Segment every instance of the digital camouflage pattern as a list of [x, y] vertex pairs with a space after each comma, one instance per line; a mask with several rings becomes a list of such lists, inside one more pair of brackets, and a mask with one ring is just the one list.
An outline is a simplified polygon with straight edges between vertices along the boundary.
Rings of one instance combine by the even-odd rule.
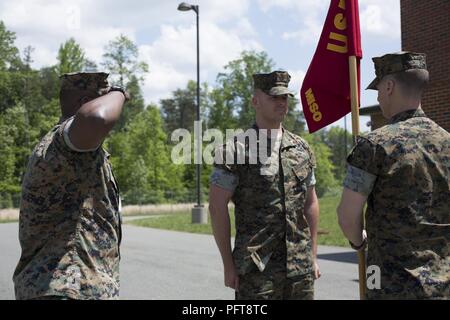
[[343, 183], [344, 187], [364, 195], [368, 196], [372, 190], [377, 177], [376, 176], [358, 168], [348, 165], [347, 170], [346, 176]]
[[235, 293], [236, 300], [314, 300], [314, 283], [313, 274], [309, 273], [289, 278], [286, 277], [286, 246], [281, 245], [274, 252], [264, 271], [260, 272], [254, 265], [253, 270], [244, 274], [239, 276], [239, 291]]
[[348, 158], [349, 164], [378, 177], [368, 198], [366, 215], [366, 225], [368, 236], [368, 250], [367, 265], [378, 265], [381, 270], [381, 290], [367, 290], [367, 298], [372, 299], [403, 299], [450, 298], [450, 138], [450, 134], [435, 123], [420, 109], [400, 113], [393, 117], [389, 124], [372, 132], [365, 138], [361, 137]]
[[73, 299], [114, 299], [119, 297], [119, 262], [120, 256], [119, 247], [121, 239], [121, 219], [119, 211], [119, 192], [108, 160], [109, 154], [101, 148], [93, 152], [78, 153], [73, 151], [64, 143], [63, 128], [69, 119], [59, 125], [55, 126], [37, 145], [30, 158], [22, 186], [22, 196], [20, 208], [19, 235], [22, 253], [13, 277], [17, 299], [33, 299], [48, 296], [61, 296]]
[[[249, 153], [249, 140], [245, 141], [245, 164], [237, 164], [226, 161], [227, 146], [223, 145], [223, 165], [216, 162], [215, 167], [225, 170], [237, 176], [240, 181], [233, 194], [232, 199], [235, 205], [235, 217], [236, 233], [233, 257], [238, 272], [241, 276], [251, 272], [264, 272], [268, 263], [281, 266], [286, 278], [308, 274], [313, 272], [311, 239], [309, 227], [304, 214], [307, 186], [307, 179], [315, 166], [315, 159], [311, 149], [304, 140], [284, 129], [281, 141], [279, 161], [279, 170], [270, 175], [262, 175], [261, 170], [265, 165], [260, 161], [256, 164], [250, 164]], [[284, 258], [280, 259], [281, 255], [273, 255], [278, 248], [284, 248]], [[233, 150], [242, 150], [237, 144], [239, 139], [235, 136]], [[267, 148], [269, 156], [271, 147], [269, 142]], [[256, 124], [252, 129], [258, 130]]]
[[266, 74], [253, 74], [254, 89], [259, 89], [267, 94], [272, 96], [285, 95], [294, 96], [293, 93], [288, 90], [288, 86], [291, 76], [285, 71], [276, 71]]
[[70, 73], [64, 74], [60, 76], [61, 84], [61, 88], [67, 90], [75, 90], [95, 92], [101, 95], [107, 89], [109, 85], [107, 79], [109, 75], [108, 73], [100, 72], [94, 72], [90, 73], [86, 72], [77, 72], [75, 73]]
[[413, 69], [427, 69], [426, 62], [426, 56], [424, 53], [420, 53], [408, 52], [404, 51], [402, 52], [387, 54], [381, 57], [376, 57], [372, 58], [375, 68], [376, 77], [369, 85], [367, 89], [377, 90], [377, 86], [378, 84], [384, 76], [391, 74], [402, 72]]

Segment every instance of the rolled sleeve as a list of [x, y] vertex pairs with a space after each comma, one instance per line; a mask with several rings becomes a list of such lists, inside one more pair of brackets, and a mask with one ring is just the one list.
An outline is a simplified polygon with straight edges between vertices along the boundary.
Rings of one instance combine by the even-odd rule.
[[306, 185], [307, 187], [311, 187], [316, 185], [316, 182], [315, 173], [313, 169], [310, 174], [307, 176], [306, 181]]
[[368, 196], [371, 192], [375, 183], [377, 176], [356, 167], [348, 165], [347, 169], [347, 173], [343, 183], [344, 187], [349, 189], [355, 192], [360, 193]]
[[100, 146], [100, 145], [95, 148], [89, 149], [80, 149], [74, 146], [70, 139], [69, 134], [69, 130], [71, 125], [72, 125], [74, 118], [75, 117], [70, 117], [63, 125], [63, 138], [65, 143], [70, 149], [74, 151], [83, 153], [84, 152], [92, 152], [97, 150]]
[[230, 172], [220, 168], [215, 167], [211, 175], [210, 179], [210, 183], [211, 185], [215, 185], [221, 188], [234, 192], [239, 182], [238, 176]]
[[347, 159], [347, 164], [354, 167], [362, 170], [373, 175], [378, 176], [382, 173], [384, 163], [386, 156], [384, 149], [376, 143], [368, 139], [363, 137], [359, 137], [358, 142], [351, 152]]

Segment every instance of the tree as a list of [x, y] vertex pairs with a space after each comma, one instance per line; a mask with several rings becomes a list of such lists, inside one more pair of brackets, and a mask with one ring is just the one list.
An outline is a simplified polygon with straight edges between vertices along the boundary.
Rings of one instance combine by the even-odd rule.
[[119, 120], [116, 124], [114, 128], [114, 132], [116, 132], [125, 130], [126, 126], [130, 123], [135, 119], [137, 115], [144, 111], [145, 105], [144, 99], [142, 93], [137, 77], [133, 75], [130, 80], [125, 89], [130, 93], [131, 100], [127, 101], [123, 107], [122, 114]]
[[[275, 63], [271, 60], [265, 52], [243, 51], [239, 59], [231, 61], [224, 67], [225, 71], [218, 74], [216, 81], [218, 86], [211, 92], [211, 99], [210, 112], [208, 113], [209, 121], [209, 127], [217, 128], [223, 131], [226, 129], [240, 128], [244, 129], [252, 125], [255, 120], [255, 113], [251, 102], [254, 90], [253, 85], [253, 74], [258, 73], [268, 73], [274, 70]], [[298, 134], [304, 132], [304, 125], [303, 114], [297, 108], [298, 100], [290, 97], [288, 107], [289, 111], [283, 125], [289, 130]]]
[[111, 150], [114, 169], [123, 195], [126, 203], [158, 203], [168, 199], [172, 200], [175, 198], [168, 198], [167, 193], [173, 194], [183, 189], [181, 178], [183, 170], [183, 166], [177, 166], [171, 162], [170, 155], [170, 149], [167, 144], [167, 138], [162, 126], [162, 122], [159, 110], [154, 106], [148, 106], [147, 109], [136, 115], [134, 121], [130, 122], [125, 131], [116, 133], [108, 141], [108, 148]]
[[103, 60], [102, 65], [115, 77], [119, 79], [113, 82], [123, 87], [124, 87], [131, 81], [133, 76], [141, 82], [143, 79], [143, 74], [148, 72], [148, 67], [147, 63], [138, 60], [138, 47], [129, 39], [125, 35], [121, 35], [109, 43], [105, 48], [105, 52], [103, 55]]
[[31, 46], [26, 46], [28, 47], [25, 47], [23, 55], [23, 61], [25, 70], [30, 71], [31, 69], [31, 63], [34, 62], [32, 58], [32, 53], [34, 52], [35, 48]]
[[[32, 144], [34, 141], [30, 135], [28, 121], [28, 116], [23, 104], [20, 103], [8, 109], [2, 114], [3, 122], [3, 132], [5, 141], [10, 143], [10, 146], [2, 145], [2, 153], [11, 161], [13, 158], [14, 164], [13, 175], [9, 181], [13, 186], [19, 187], [21, 182], [22, 177], [26, 167]], [[11, 170], [10, 166], [7, 171]]]
[[57, 70], [55, 66], [50, 67], [46, 67], [42, 68], [38, 71], [38, 83], [40, 84], [42, 96], [49, 101], [53, 99], [59, 99], [60, 81], [59, 76]]
[[[352, 145], [352, 135], [344, 129], [339, 127], [333, 127], [328, 130], [324, 130], [321, 132], [322, 138], [324, 142], [330, 149], [332, 153], [330, 158], [334, 166], [333, 173], [335, 177], [338, 181], [343, 181], [346, 173], [346, 163], [347, 153], [350, 152]], [[345, 145], [347, 142], [347, 146]]]
[[86, 59], [84, 51], [76, 41], [72, 38], [71, 38], [60, 46], [57, 57], [58, 63], [56, 69], [59, 76], [66, 73], [77, 72], [84, 70], [86, 63]]
[[330, 160], [331, 154], [331, 150], [326, 144], [322, 142], [319, 135], [305, 135], [303, 138], [306, 140], [313, 150], [316, 160], [316, 170], [315, 168], [316, 185], [315, 187], [318, 197], [322, 197], [327, 191], [331, 191], [339, 185], [335, 178], [333, 174], [334, 165]]
[[[253, 94], [253, 80], [252, 75], [256, 73], [266, 73], [271, 71], [274, 65], [273, 61], [269, 58], [265, 52], [244, 51], [239, 58], [230, 62], [224, 67], [225, 71], [218, 74], [216, 81], [217, 83], [217, 89], [213, 94], [214, 101], [210, 113], [210, 127], [225, 129], [224, 125], [236, 125], [233, 127], [245, 128], [251, 125], [254, 121], [254, 110], [251, 103], [251, 98]], [[221, 115], [225, 115], [225, 119], [230, 123], [225, 123], [221, 120]]]
[[87, 59], [85, 59], [84, 68], [82, 69], [86, 72], [98, 72], [98, 68], [96, 63], [94, 61]]
[[[193, 132], [194, 126], [194, 121], [196, 121], [197, 113], [197, 83], [191, 80], [190, 79], [185, 89], [178, 89], [173, 92], [171, 98], [160, 100], [162, 119], [163, 117], [165, 130], [169, 134], [170, 134], [177, 129], [183, 128]], [[209, 109], [208, 106], [208, 87], [206, 83], [204, 83], [200, 91], [200, 119], [205, 120], [206, 118], [205, 110]]]
[[15, 169], [14, 137], [15, 130], [16, 128], [10, 124], [6, 123], [3, 116], [0, 119], [0, 164], [1, 162], [0, 171], [0, 208], [9, 208], [13, 207], [13, 202], [12, 195], [19, 193], [19, 187], [16, 182], [14, 177]]
[[305, 133], [305, 125], [304, 116], [303, 112], [298, 108], [300, 108], [298, 104], [300, 102], [294, 97], [290, 97], [288, 103], [288, 113], [283, 122], [283, 127], [292, 132], [298, 135]]
[[14, 43], [16, 38], [15, 33], [7, 30], [5, 24], [0, 20], [0, 71], [11, 70], [17, 70], [22, 67], [22, 63], [20, 59], [19, 51]]

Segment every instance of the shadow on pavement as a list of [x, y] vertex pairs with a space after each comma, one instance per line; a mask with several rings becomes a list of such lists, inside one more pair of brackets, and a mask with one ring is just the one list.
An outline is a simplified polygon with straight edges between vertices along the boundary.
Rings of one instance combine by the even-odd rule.
[[356, 264], [358, 263], [358, 259], [357, 254], [358, 253], [350, 251], [348, 252], [335, 253], [323, 254], [318, 254], [318, 259], [321, 259], [334, 261], [348, 263], [352, 263]]

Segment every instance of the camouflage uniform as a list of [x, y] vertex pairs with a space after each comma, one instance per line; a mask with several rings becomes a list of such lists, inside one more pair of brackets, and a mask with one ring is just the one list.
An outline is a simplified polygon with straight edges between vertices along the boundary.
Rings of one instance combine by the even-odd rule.
[[[113, 299], [119, 297], [119, 268], [121, 232], [121, 219], [119, 211], [119, 191], [108, 160], [110, 155], [102, 148], [89, 152], [75, 152], [66, 144], [63, 130], [69, 119], [54, 127], [40, 142], [35, 148], [30, 158], [22, 186], [22, 196], [20, 210], [19, 235], [22, 253], [13, 277], [17, 299], [35, 299], [63, 297], [73, 299]], [[106, 75], [98, 73], [66, 76], [62, 85], [101, 89], [104, 85], [97, 86]]]
[[[237, 299], [313, 299], [313, 267], [310, 231], [304, 213], [308, 177], [312, 175], [315, 164], [314, 156], [308, 144], [301, 138], [284, 129], [280, 144], [278, 157], [271, 158], [278, 162], [276, 171], [271, 174], [262, 174], [262, 170], [271, 164], [260, 161], [251, 165], [249, 139], [239, 146], [239, 138], [235, 137], [230, 149], [237, 160], [239, 151], [245, 153], [245, 164], [237, 164], [233, 161], [227, 161], [227, 144], [223, 146], [221, 164], [216, 158], [215, 169], [211, 177], [211, 183], [220, 186], [226, 179], [238, 181], [232, 197], [235, 207], [235, 216], [236, 234], [233, 257], [240, 279], [239, 293], [235, 294]], [[271, 155], [272, 143], [269, 138], [267, 145], [267, 154]], [[286, 94], [286, 88], [276, 88], [280, 94]], [[255, 87], [263, 81], [256, 76]], [[269, 83], [281, 76], [271, 78], [269, 74]], [[288, 79], [277, 83], [287, 85]], [[256, 125], [252, 127], [259, 134]]]
[[[389, 124], [372, 132], [366, 137], [360, 137], [357, 144], [348, 157], [348, 164], [362, 173], [375, 177], [368, 197], [366, 215], [366, 225], [368, 237], [368, 247], [367, 266], [375, 265], [381, 268], [381, 289], [367, 289], [367, 299], [405, 299], [450, 298], [450, 292], [450, 134], [427, 117], [421, 108], [402, 112], [391, 118]], [[424, 56], [415, 54], [387, 55], [374, 60], [378, 71], [376, 82], [385, 74], [416, 68], [424, 68]], [[357, 180], [348, 177], [344, 185], [357, 192], [363, 193]]]

